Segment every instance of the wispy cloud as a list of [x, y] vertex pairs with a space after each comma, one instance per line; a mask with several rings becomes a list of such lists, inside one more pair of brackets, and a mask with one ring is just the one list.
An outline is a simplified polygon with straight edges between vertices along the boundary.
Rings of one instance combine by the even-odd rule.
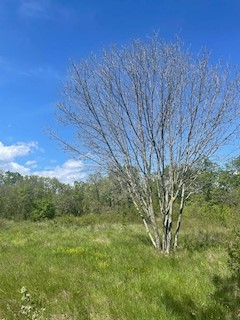
[[67, 22], [65, 21], [72, 22], [78, 20], [78, 16], [75, 11], [71, 8], [71, 6], [64, 5], [59, 3], [59, 1], [49, 0], [21, 0], [18, 12], [20, 16], [24, 18], [37, 19], [44, 19], [57, 20], [63, 22]]
[[28, 160], [25, 164], [26, 166], [32, 169], [34, 169], [38, 167], [37, 161], [33, 160]]
[[51, 78], [59, 79], [61, 78], [59, 74], [55, 69], [50, 66], [38, 66], [36, 67], [28, 69], [30, 70], [24, 71], [19, 70], [19, 73], [22, 75], [30, 77], [42, 77], [50, 79]]
[[49, 65], [42, 66], [38, 65], [39, 66], [34, 66], [22, 67], [13, 62], [8, 60], [1, 56], [0, 57], [0, 85], [4, 85], [10, 81], [12, 81], [13, 77], [16, 79], [17, 78], [37, 78], [43, 81], [58, 81], [60, 80], [62, 76], [56, 69]]
[[40, 0], [42, 1], [36, 0], [22, 0], [20, 4], [19, 11], [20, 15], [23, 16], [33, 18], [50, 18], [50, 11], [49, 9], [50, 5], [49, 1], [45, 0]]

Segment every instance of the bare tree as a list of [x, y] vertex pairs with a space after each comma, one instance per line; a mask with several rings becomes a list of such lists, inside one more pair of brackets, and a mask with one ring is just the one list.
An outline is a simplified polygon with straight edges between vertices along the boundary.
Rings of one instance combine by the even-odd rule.
[[[147, 43], [137, 40], [125, 47], [120, 48], [112, 47], [102, 52], [101, 56], [91, 55], [88, 59], [72, 63], [70, 72], [64, 88], [64, 101], [58, 104], [58, 118], [61, 122], [74, 128], [75, 137], [72, 141], [58, 137], [56, 138], [64, 144], [66, 148], [95, 162], [103, 168], [116, 173], [120, 182], [127, 189], [138, 212], [142, 219], [153, 245], [157, 250], [169, 253], [172, 246], [177, 247], [180, 228], [185, 201], [193, 191], [194, 180], [201, 171], [201, 164], [234, 136], [238, 130], [239, 120], [239, 73], [228, 66], [223, 67], [221, 63], [214, 65], [209, 62], [209, 55], [204, 49], [197, 55], [193, 55], [184, 47], [179, 39], [170, 43], [153, 36]], [[158, 203], [154, 202], [154, 193], [153, 188], [157, 188]]]

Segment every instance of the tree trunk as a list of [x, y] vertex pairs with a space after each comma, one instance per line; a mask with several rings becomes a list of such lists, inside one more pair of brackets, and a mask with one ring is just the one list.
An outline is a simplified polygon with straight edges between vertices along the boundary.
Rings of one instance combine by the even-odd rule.
[[185, 186], [183, 183], [181, 195], [181, 200], [179, 210], [178, 219], [175, 233], [174, 238], [174, 251], [176, 251], [178, 244], [178, 239], [181, 225], [182, 219], [182, 215], [184, 207], [185, 199]]
[[160, 252], [161, 250], [161, 244], [160, 237], [157, 224], [155, 216], [153, 210], [153, 206], [151, 202], [149, 209], [149, 218], [150, 216], [151, 225], [153, 230], [155, 241], [156, 246], [154, 247]]

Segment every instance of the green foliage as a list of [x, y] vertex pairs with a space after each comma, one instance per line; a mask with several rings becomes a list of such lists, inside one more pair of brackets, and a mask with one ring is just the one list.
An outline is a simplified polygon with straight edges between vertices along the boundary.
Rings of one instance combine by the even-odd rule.
[[55, 207], [51, 199], [44, 198], [44, 199], [37, 200], [35, 203], [35, 208], [32, 212], [31, 215], [31, 219], [34, 221], [39, 221], [47, 219], [53, 219], [55, 215]]
[[240, 229], [233, 231], [233, 239], [230, 241], [228, 249], [230, 267], [232, 271], [234, 276], [237, 280], [239, 284], [239, 290], [240, 288]]
[[142, 222], [140, 218], [134, 213], [129, 212], [128, 214], [124, 213], [118, 213], [96, 214], [87, 214], [82, 216], [81, 219], [73, 215], [67, 215], [56, 217], [54, 220], [54, 224], [58, 225], [71, 226], [76, 228], [77, 227], [89, 227], [99, 225], [99, 226], [104, 225], [109, 225], [119, 223], [123, 225], [126, 225], [130, 223], [142, 224]]
[[228, 311], [225, 319], [234, 320], [238, 320], [240, 316], [240, 303], [239, 305], [240, 297], [240, 229], [231, 231], [231, 241], [229, 241], [228, 250], [228, 263], [230, 272], [228, 276], [223, 277], [223, 276], [214, 276], [214, 282], [216, 289], [213, 298], [217, 301], [221, 302], [224, 309]]
[[223, 244], [223, 233], [219, 232], [214, 232], [213, 230], [209, 231], [205, 231], [201, 230], [196, 233], [196, 234], [192, 233], [184, 235], [183, 238], [182, 243], [183, 241], [183, 247], [189, 251], [203, 251], [207, 249], [208, 248], [218, 248], [222, 246]]
[[[208, 202], [204, 201], [203, 196], [201, 195], [195, 195], [190, 199], [192, 200], [188, 201], [185, 207], [185, 215], [195, 217], [202, 219], [206, 221], [206, 223], [212, 223], [215, 221], [224, 225], [228, 224], [232, 219], [234, 214], [234, 210], [229, 206], [227, 204], [219, 203], [215, 203], [211, 201]], [[200, 228], [198, 232], [201, 232]]]
[[[127, 191], [127, 186], [120, 185], [117, 178], [117, 174], [110, 174], [103, 176], [98, 173], [89, 176], [87, 182], [76, 182], [72, 185], [67, 185], [60, 182], [56, 179], [45, 178], [34, 176], [28, 176], [24, 177], [16, 173], [6, 172], [4, 173], [0, 171], [0, 217], [18, 220], [27, 219], [39, 220], [56, 216], [68, 215], [81, 216], [85, 214], [100, 213], [124, 213], [132, 218], [136, 211]], [[214, 163], [208, 160], [205, 161], [203, 170], [200, 176], [193, 182], [191, 186], [186, 186], [188, 192], [193, 191], [195, 192], [190, 198], [185, 207], [187, 213], [191, 212], [195, 215], [201, 215], [208, 221], [217, 220], [220, 222], [225, 223], [234, 212], [240, 210], [240, 176], [238, 172], [239, 157], [227, 164], [225, 168], [221, 168]], [[157, 187], [154, 181], [151, 186], [154, 194], [154, 207], [158, 208]], [[50, 212], [46, 213], [48, 200], [51, 199], [49, 207]], [[55, 213], [53, 213], [53, 205], [55, 209]], [[197, 167], [192, 170], [200, 169]]]
[[69, 215], [80, 216], [84, 214], [98, 213], [109, 212], [107, 213], [133, 212], [135, 213], [133, 205], [125, 189], [118, 184], [116, 177], [111, 174], [103, 177], [99, 174], [91, 175], [87, 182], [76, 182], [72, 185], [67, 185], [60, 182], [56, 179], [45, 178], [34, 176], [28, 176], [24, 177], [18, 174], [8, 172], [4, 173], [0, 171], [0, 217], [17, 220], [30, 219], [34, 220], [49, 219], [55, 216]]

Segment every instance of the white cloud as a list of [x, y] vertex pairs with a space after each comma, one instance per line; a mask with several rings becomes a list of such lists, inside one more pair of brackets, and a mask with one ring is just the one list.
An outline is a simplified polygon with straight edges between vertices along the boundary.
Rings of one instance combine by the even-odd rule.
[[75, 181], [82, 180], [86, 177], [86, 173], [84, 173], [85, 166], [82, 161], [71, 159], [67, 161], [61, 165], [56, 165], [56, 160], [48, 161], [54, 166], [49, 169], [46, 168], [40, 171], [40, 170], [37, 171], [38, 164], [36, 160], [29, 159], [25, 161], [24, 165], [18, 163], [16, 159], [20, 157], [33, 156], [34, 151], [41, 151], [36, 142], [25, 143], [21, 142], [15, 144], [9, 145], [5, 145], [0, 141], [0, 170], [6, 171], [17, 172], [23, 175], [37, 175], [43, 177], [56, 178], [60, 181], [64, 183], [71, 184]]
[[9, 162], [14, 160], [15, 158], [25, 156], [30, 154], [30, 152], [37, 148], [37, 144], [36, 142], [24, 143], [20, 142], [9, 146], [4, 145], [0, 140], [0, 162]]
[[15, 161], [16, 158], [21, 157], [27, 156], [33, 152], [34, 150], [38, 149], [38, 146], [36, 142], [32, 142], [28, 143], [19, 142], [15, 144], [9, 145], [4, 145], [0, 140], [0, 170], [6, 171], [17, 172], [18, 172], [23, 175], [27, 175], [30, 174], [30, 168], [24, 166], [19, 164]]
[[50, 170], [46, 170], [37, 172], [33, 172], [34, 175], [38, 175], [43, 177], [56, 178], [61, 182], [70, 184], [78, 180], [83, 180], [86, 176], [87, 175], [83, 172], [84, 168], [84, 165], [82, 161], [81, 161], [70, 159], [65, 162], [62, 166], [57, 166], [54, 168]]
[[8, 162], [0, 164], [0, 168], [2, 171], [6, 171], [17, 172], [21, 174], [22, 175], [29, 175], [30, 173], [30, 169], [23, 166], [15, 162]]

